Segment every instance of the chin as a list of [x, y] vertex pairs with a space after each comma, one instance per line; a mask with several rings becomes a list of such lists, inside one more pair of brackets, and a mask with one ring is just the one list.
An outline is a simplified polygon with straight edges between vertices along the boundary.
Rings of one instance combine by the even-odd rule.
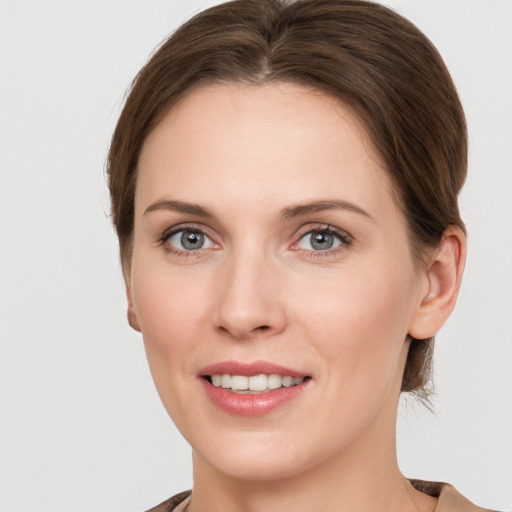
[[312, 439], [310, 443], [304, 438], [303, 431], [297, 436], [265, 432], [256, 433], [253, 431], [244, 436], [236, 433], [232, 435], [226, 435], [226, 439], [218, 438], [207, 445], [203, 441], [194, 446], [194, 464], [200, 464], [204, 462], [226, 477], [246, 481], [273, 481], [287, 478], [309, 470], [329, 457], [332, 453], [332, 447], [327, 451]]
[[298, 462], [299, 456], [291, 454], [287, 456], [277, 456], [267, 452], [260, 454], [256, 451], [247, 451], [245, 454], [235, 450], [230, 453], [224, 453], [216, 456], [214, 460], [208, 460], [208, 463], [214, 467], [220, 473], [230, 478], [246, 481], [271, 481], [278, 480], [290, 477], [294, 475], [298, 472], [305, 469]]

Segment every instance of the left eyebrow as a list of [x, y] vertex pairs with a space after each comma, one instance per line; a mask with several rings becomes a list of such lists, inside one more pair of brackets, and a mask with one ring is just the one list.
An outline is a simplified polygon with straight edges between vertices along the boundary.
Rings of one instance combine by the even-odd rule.
[[352, 202], [339, 200], [322, 200], [318, 201], [313, 201], [302, 204], [292, 205], [283, 209], [279, 216], [280, 221], [306, 215], [328, 210], [343, 210], [355, 213], [363, 216], [375, 222], [375, 219], [367, 212]]

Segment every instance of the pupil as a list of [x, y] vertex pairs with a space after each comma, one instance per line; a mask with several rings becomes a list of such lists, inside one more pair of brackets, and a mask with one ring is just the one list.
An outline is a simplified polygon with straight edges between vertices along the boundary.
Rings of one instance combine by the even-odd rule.
[[318, 232], [312, 236], [311, 245], [314, 249], [321, 250], [326, 250], [332, 247], [334, 242], [334, 238], [332, 234], [324, 232]]
[[204, 240], [204, 236], [202, 233], [192, 232], [184, 232], [181, 237], [181, 242], [183, 247], [188, 250], [194, 250], [199, 249], [202, 247]]

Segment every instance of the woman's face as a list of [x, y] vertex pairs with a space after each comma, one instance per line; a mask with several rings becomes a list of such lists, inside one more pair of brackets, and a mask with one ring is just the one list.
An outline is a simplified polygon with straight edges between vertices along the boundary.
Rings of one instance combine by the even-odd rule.
[[289, 476], [322, 463], [345, 460], [352, 453], [375, 458], [379, 446], [393, 444], [396, 408], [407, 350], [407, 335], [425, 291], [423, 276], [413, 265], [404, 215], [396, 205], [388, 177], [372, 151], [369, 141], [349, 110], [323, 94], [287, 83], [261, 86], [221, 85], [198, 88], [173, 108], [145, 141], [138, 171], [133, 256], [128, 286], [132, 323], [142, 331], [152, 374], [165, 407], [194, 450], [196, 459], [225, 474], [243, 479], [268, 479]]

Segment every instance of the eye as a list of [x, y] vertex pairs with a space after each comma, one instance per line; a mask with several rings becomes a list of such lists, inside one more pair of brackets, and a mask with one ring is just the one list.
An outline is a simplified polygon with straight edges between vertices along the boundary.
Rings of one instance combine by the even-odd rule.
[[326, 251], [335, 249], [343, 245], [347, 246], [350, 245], [350, 240], [347, 235], [337, 232], [330, 228], [322, 228], [320, 229], [313, 229], [302, 235], [300, 239], [294, 248], [310, 251]]
[[163, 242], [171, 246], [174, 251], [181, 252], [179, 251], [188, 252], [212, 248], [216, 246], [211, 239], [203, 232], [201, 230], [188, 228], [188, 229], [183, 228], [173, 232], [165, 236]]

